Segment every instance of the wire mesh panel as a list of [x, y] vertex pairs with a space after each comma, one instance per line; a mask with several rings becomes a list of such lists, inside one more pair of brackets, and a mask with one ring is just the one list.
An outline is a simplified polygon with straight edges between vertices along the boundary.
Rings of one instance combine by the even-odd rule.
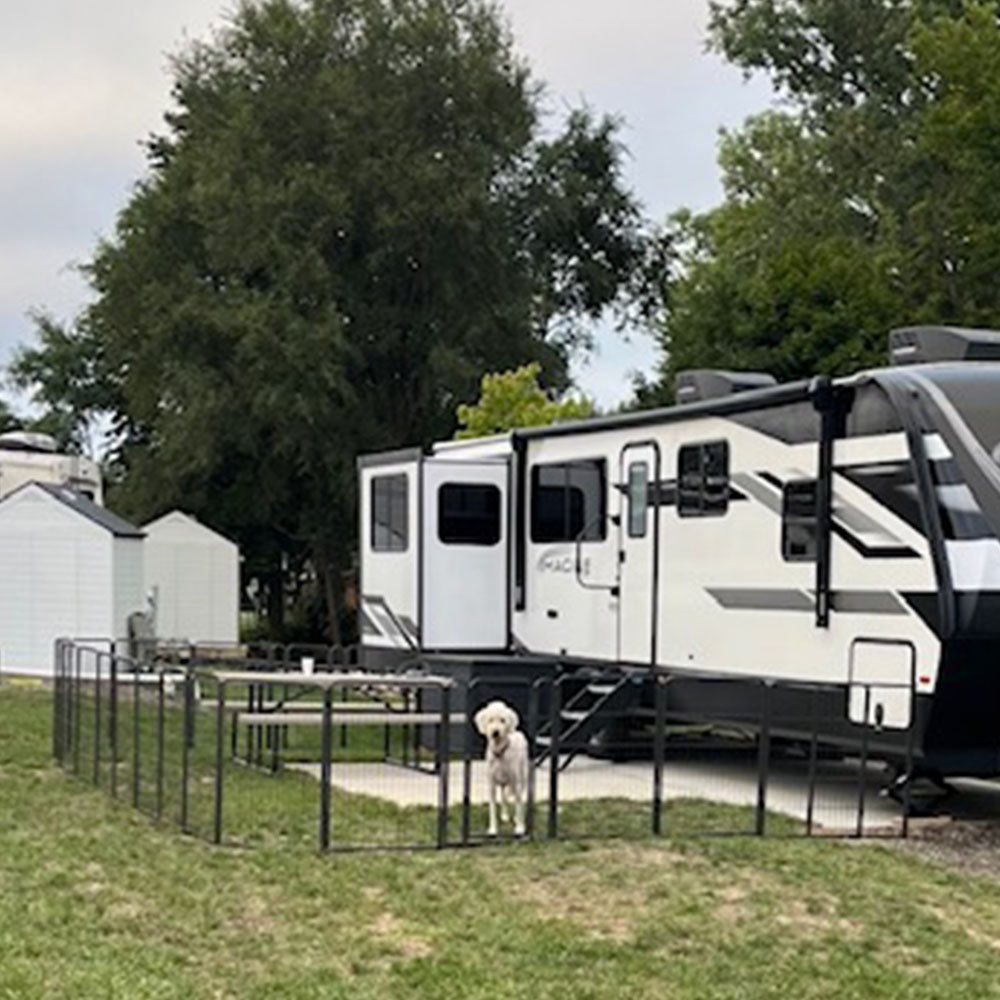
[[649, 733], [639, 726], [643, 718], [641, 704], [637, 704], [645, 675], [638, 672], [583, 671], [562, 676], [553, 684], [540, 736], [538, 807], [544, 817], [546, 835], [575, 838], [600, 837], [643, 837], [651, 834], [653, 809], [653, 770], [649, 757]]
[[[447, 683], [335, 672], [220, 672], [200, 674], [202, 715], [208, 710], [211, 720], [200, 720], [199, 731], [210, 733], [214, 749], [211, 759], [211, 838], [219, 842], [249, 844], [277, 839], [283, 842], [310, 841], [322, 850], [443, 845], [447, 778]], [[204, 758], [199, 736], [193, 759], [190, 825], [193, 832], [204, 832], [207, 819], [198, 767]], [[428, 686], [438, 686], [443, 697], [436, 713], [423, 710], [417, 693]]]
[[[215, 843], [298, 845], [313, 850], [408, 848], [503, 843], [520, 839], [724, 835], [906, 836], [910, 781], [914, 774], [913, 686], [881, 677], [854, 681], [847, 688], [675, 672], [580, 670], [553, 678], [549, 670], [487, 671], [460, 683], [426, 672], [379, 673], [328, 662], [308, 662], [308, 669], [277, 669], [273, 658], [229, 662], [223, 668], [158, 656], [149, 663], [61, 640], [54, 649], [53, 752], [65, 768], [153, 818]], [[508, 793], [490, 778], [490, 757], [523, 756], [523, 768]], [[489, 717], [499, 707], [512, 721], [494, 733]], [[303, 667], [289, 662], [289, 647], [276, 648], [277, 667]]]
[[660, 830], [672, 836], [705, 835], [747, 835], [760, 833], [766, 821], [767, 767], [771, 742], [771, 688], [764, 683], [750, 683], [734, 678], [707, 678], [673, 674], [656, 678], [659, 715], [663, 720], [663, 761]]

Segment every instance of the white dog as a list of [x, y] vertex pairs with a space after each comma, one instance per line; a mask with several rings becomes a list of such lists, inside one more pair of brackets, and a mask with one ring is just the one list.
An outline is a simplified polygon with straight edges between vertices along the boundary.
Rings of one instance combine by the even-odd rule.
[[519, 718], [516, 712], [504, 702], [496, 700], [479, 709], [474, 718], [476, 728], [486, 739], [486, 759], [489, 787], [489, 836], [498, 835], [497, 808], [498, 791], [500, 795], [500, 813], [504, 823], [510, 822], [510, 803], [514, 805], [514, 831], [517, 836], [525, 835], [525, 800], [528, 778], [528, 749], [526, 736], [518, 730]]

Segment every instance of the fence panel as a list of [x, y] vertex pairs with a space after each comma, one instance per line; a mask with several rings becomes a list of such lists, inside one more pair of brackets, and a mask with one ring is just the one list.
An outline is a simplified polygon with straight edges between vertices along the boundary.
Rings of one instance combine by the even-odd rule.
[[[144, 664], [112, 651], [61, 641], [54, 647], [53, 752], [64, 768], [157, 820], [212, 842], [235, 846], [271, 843], [332, 851], [477, 845], [521, 839], [726, 835], [906, 836], [908, 782], [898, 784], [902, 805], [884, 795], [890, 765], [900, 780], [913, 772], [913, 724], [899, 714], [904, 700], [879, 679], [844, 687], [688, 675], [681, 672], [592, 671], [561, 675], [487, 674], [460, 684], [422, 672], [378, 674], [349, 665], [352, 651], [275, 647], [272, 657], [203, 665], [173, 654]], [[491, 832], [489, 775], [476, 712], [496, 699], [514, 709], [527, 744], [527, 775], [521, 798]], [[298, 670], [304, 656], [313, 660], [311, 670]], [[523, 835], [515, 828], [522, 810]]]

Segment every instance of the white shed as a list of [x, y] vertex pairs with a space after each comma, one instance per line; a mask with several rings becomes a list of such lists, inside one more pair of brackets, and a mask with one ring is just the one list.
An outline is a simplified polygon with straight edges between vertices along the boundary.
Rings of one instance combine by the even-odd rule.
[[49, 676], [52, 672], [53, 646], [57, 637], [112, 639], [126, 637], [128, 615], [144, 610], [143, 575], [143, 531], [67, 486], [34, 482], [24, 485], [0, 501], [0, 672]]
[[154, 593], [156, 605], [155, 632], [159, 638], [210, 643], [236, 643], [238, 638], [239, 592], [239, 550], [236, 544], [179, 510], [175, 510], [145, 525], [145, 589]]

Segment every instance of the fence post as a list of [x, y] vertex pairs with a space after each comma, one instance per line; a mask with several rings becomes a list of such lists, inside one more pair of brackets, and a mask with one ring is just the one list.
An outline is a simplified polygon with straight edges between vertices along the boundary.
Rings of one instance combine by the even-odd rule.
[[110, 692], [109, 715], [111, 765], [110, 782], [111, 797], [117, 800], [118, 768], [118, 689], [117, 656], [113, 650], [110, 655]]
[[808, 778], [806, 826], [806, 835], [811, 836], [813, 832], [816, 777], [818, 753], [818, 690], [813, 686], [811, 701], [811, 733]]
[[526, 835], [532, 839], [534, 835], [535, 811], [535, 762], [537, 750], [536, 737], [539, 726], [539, 719], [540, 713], [538, 679], [531, 684], [529, 691], [527, 731], [528, 752], [526, 802]]
[[[263, 755], [265, 732], [266, 727], [262, 726], [252, 726], [254, 737], [254, 764], [258, 767], [263, 767]], [[256, 711], [260, 714], [265, 713], [265, 698], [266, 692], [264, 683], [259, 683], [255, 685], [256, 691]]]
[[162, 814], [164, 791], [164, 747], [165, 705], [165, 680], [163, 671], [161, 668], [158, 675], [157, 706], [157, 747], [156, 770], [156, 792], [155, 815], [156, 820], [160, 821]]
[[859, 771], [857, 820], [856, 829], [856, 837], [862, 838], [864, 834], [864, 820], [866, 789], [866, 776], [868, 753], [869, 721], [871, 704], [871, 685], [865, 684], [865, 690], [863, 724], [861, 743], [861, 751]]
[[140, 781], [141, 773], [140, 750], [141, 729], [140, 724], [140, 691], [138, 662], [132, 659], [131, 663], [133, 680], [133, 774], [132, 803], [134, 807], [138, 809], [140, 804]]
[[75, 677], [72, 702], [73, 706], [71, 715], [72, 719], [73, 745], [73, 765], [74, 773], [79, 774], [80, 768], [80, 731], [81, 697], [82, 648], [78, 647], [75, 649], [74, 662]]
[[758, 762], [758, 783], [756, 817], [756, 835], [761, 836], [765, 835], [767, 785], [770, 751], [771, 693], [773, 681], [764, 681], [761, 688], [762, 694]]
[[901, 830], [901, 838], [908, 839], [911, 807], [911, 788], [913, 771], [914, 745], [916, 721], [916, 658], [914, 654], [911, 658], [910, 704], [909, 724], [907, 734], [906, 763], [906, 772], [903, 789], [903, 812]]
[[550, 748], [548, 822], [547, 836], [552, 840], [558, 836], [558, 797], [562, 691], [558, 678], [553, 677], [550, 702]]
[[665, 751], [665, 741], [667, 678], [658, 672], [654, 675], [655, 697], [655, 713], [653, 743], [654, 766], [653, 775], [652, 831], [658, 837], [662, 832], [663, 788], [663, 778]]
[[[246, 729], [246, 753], [245, 762], [249, 767], [253, 762], [253, 726], [248, 725]], [[254, 684], [251, 682], [247, 687], [247, 711], [252, 714], [255, 710], [255, 701]]]
[[189, 833], [189, 796], [190, 756], [191, 744], [189, 736], [193, 728], [191, 718], [193, 699], [190, 694], [189, 689], [193, 680], [190, 665], [185, 671], [183, 697], [183, 714], [181, 747], [182, 751], [181, 772], [180, 825], [182, 832]]
[[54, 644], [53, 669], [52, 753], [55, 760], [61, 763], [62, 756], [61, 751], [62, 724], [61, 715], [61, 690], [63, 643], [63, 639], [57, 639]]
[[223, 799], [224, 733], [225, 723], [226, 681], [217, 681], [216, 694], [216, 724], [215, 757], [214, 792], [214, 812], [213, 839], [215, 844], [222, 844]]
[[331, 806], [331, 794], [332, 690], [328, 685], [323, 692], [323, 708], [321, 738], [319, 842], [320, 852], [328, 851], [330, 844]]
[[97, 787], [100, 782], [101, 734], [101, 661], [103, 654], [96, 651], [94, 655], [95, 666], [94, 689], [95, 704], [94, 715], [94, 750], [93, 783]]
[[462, 844], [468, 844], [471, 832], [471, 782], [472, 760], [472, 746], [474, 738], [473, 705], [473, 693], [479, 681], [475, 678], [470, 682], [464, 681], [464, 700], [465, 708], [464, 721], [462, 795], [461, 838]]
[[438, 729], [438, 736], [436, 750], [436, 765], [438, 772], [438, 806], [437, 847], [441, 849], [447, 846], [448, 836], [448, 823], [450, 752], [450, 707], [451, 693], [450, 686], [445, 686], [440, 690], [441, 700], [441, 717]]

